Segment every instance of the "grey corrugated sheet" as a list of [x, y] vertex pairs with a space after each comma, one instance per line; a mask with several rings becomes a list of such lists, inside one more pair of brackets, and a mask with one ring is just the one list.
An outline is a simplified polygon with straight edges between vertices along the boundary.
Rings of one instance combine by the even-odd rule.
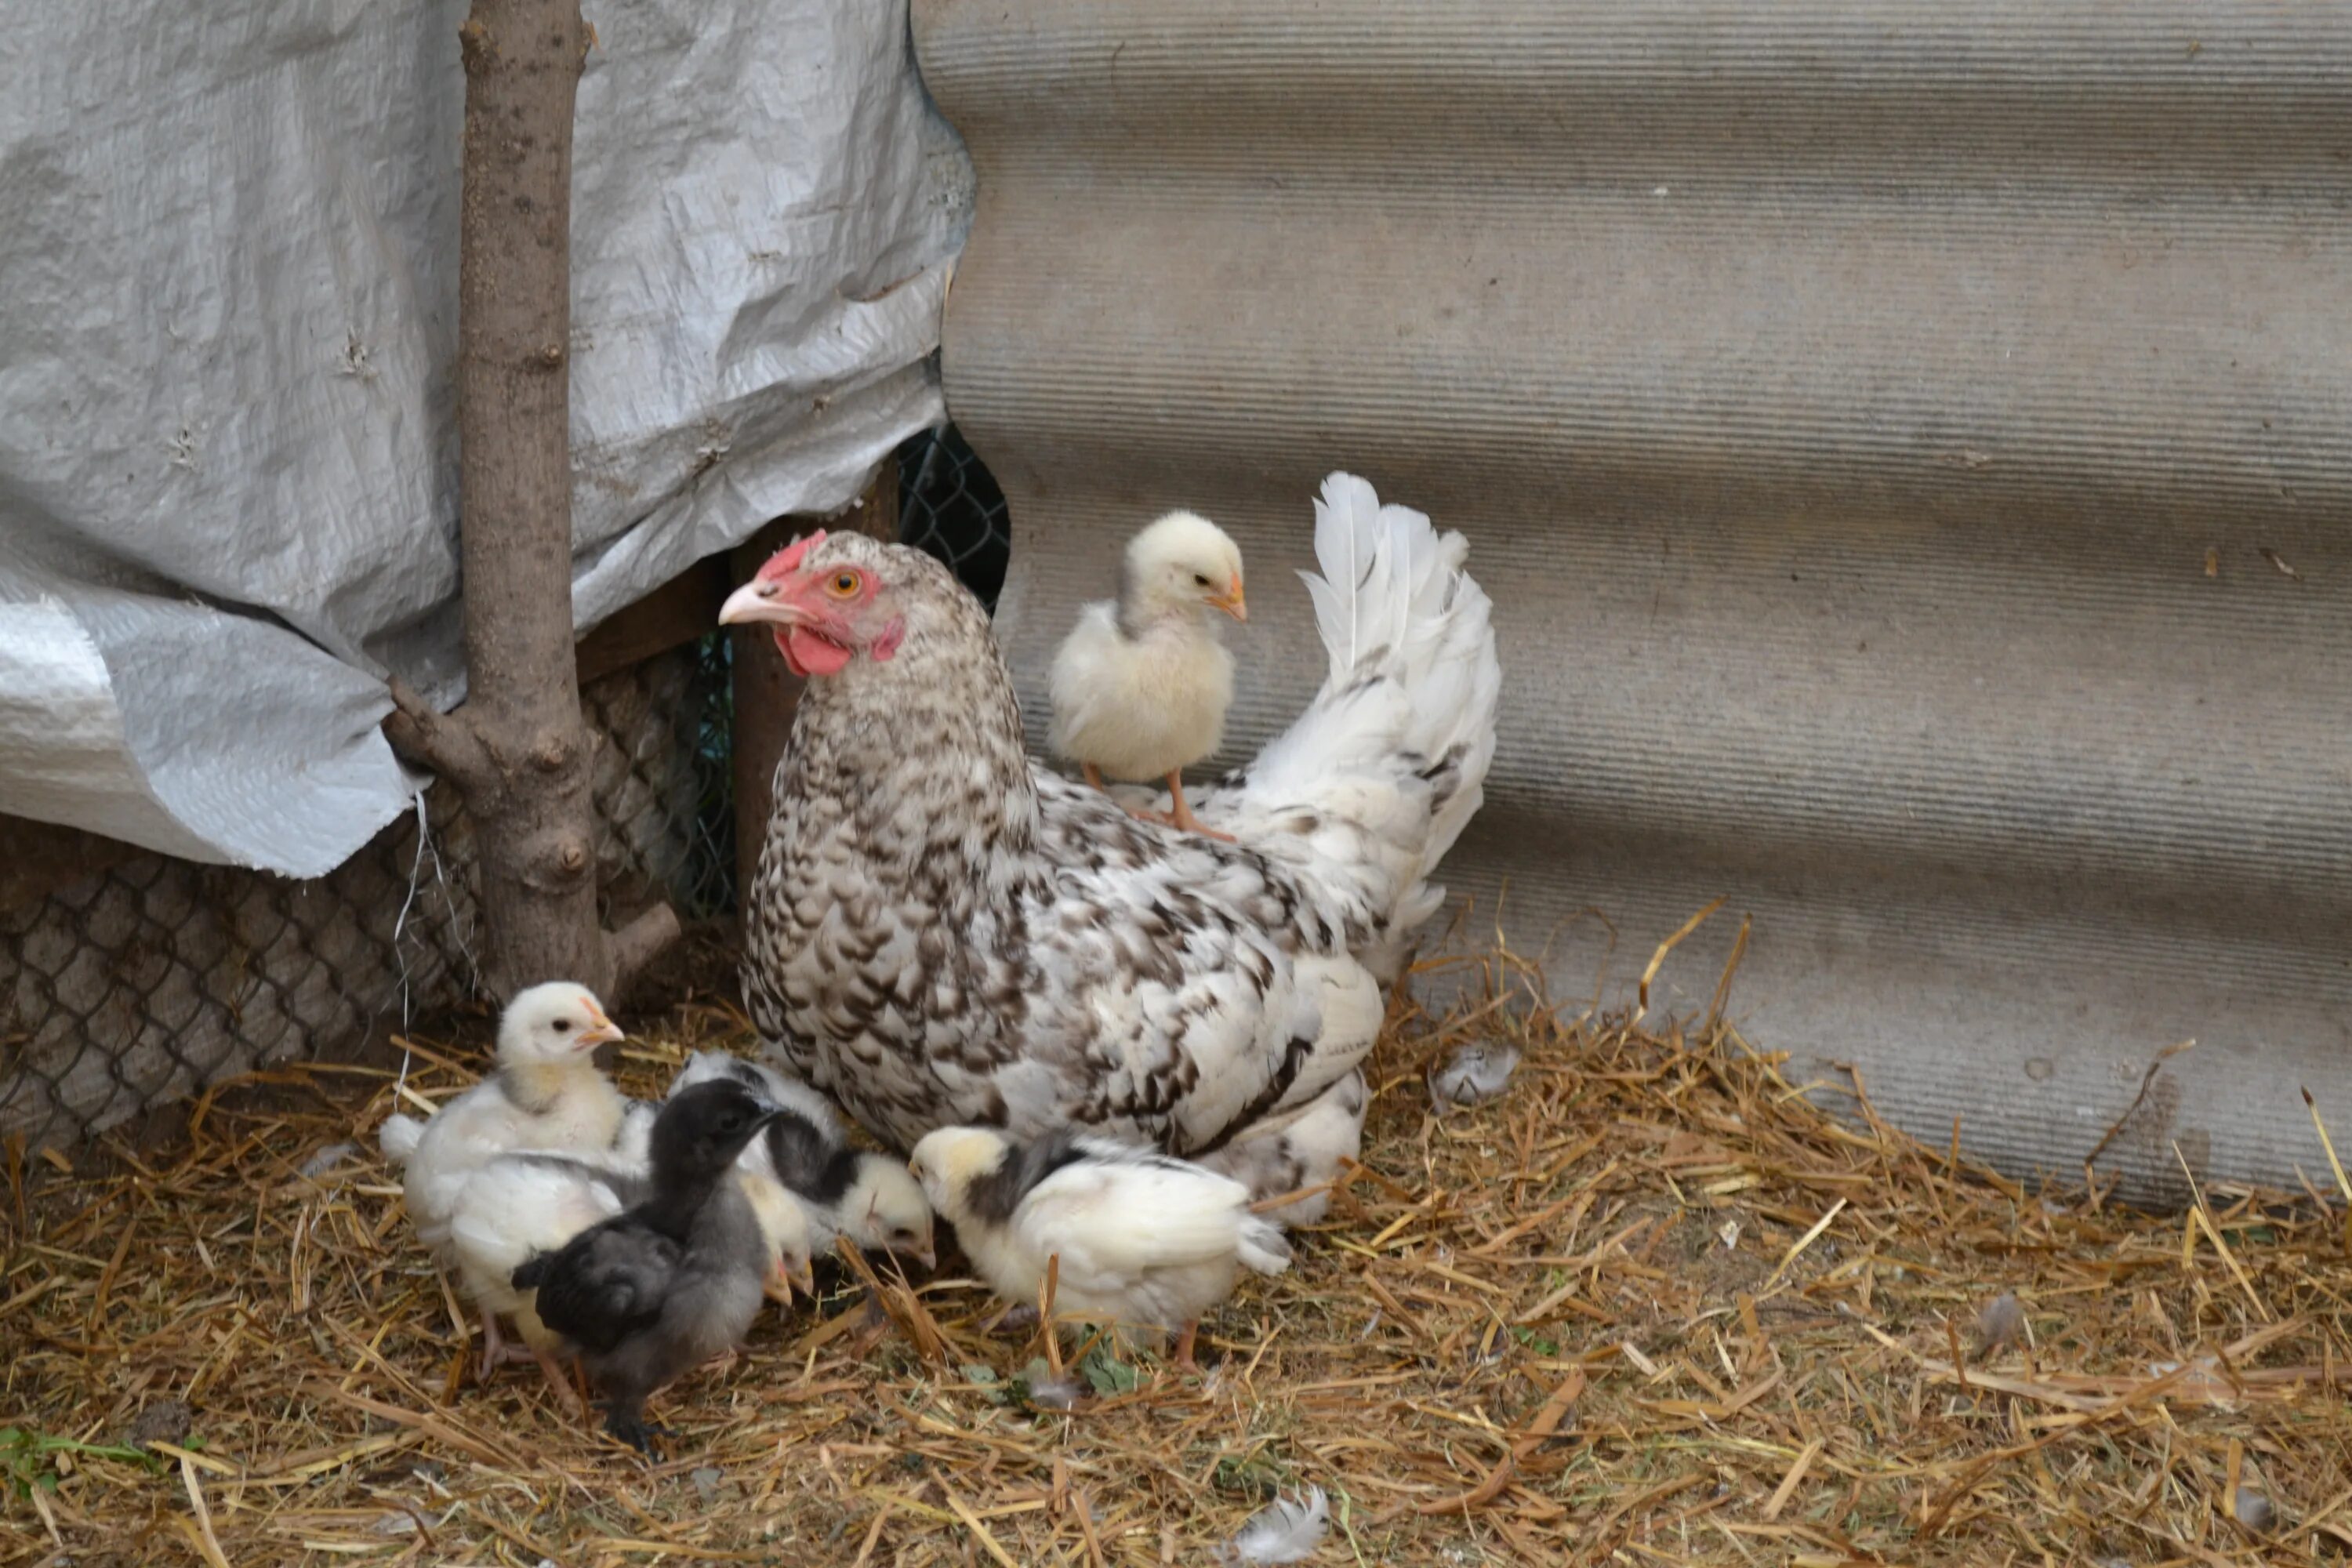
[[1664, 1005], [1703, 1009], [1744, 911], [1755, 921], [1732, 1011], [1804, 1078], [1858, 1063], [1879, 1108], [1940, 1143], [1958, 1116], [1968, 1145], [2015, 1169], [2074, 1173], [2165, 1046], [2200, 1042], [2165, 1068], [2102, 1167], [2177, 1184], [2173, 1147], [2218, 1175], [2290, 1183], [2322, 1159], [2297, 1086], [2352, 1129], [2352, 7], [2311, 5], [1780, 3], [1400, 4], [1393, 0], [916, 0], [925, 79], [976, 157], [981, 201], [944, 331], [948, 403], [1011, 497], [1016, 548], [1001, 623], [1034, 721], [1045, 659], [1079, 599], [1102, 595], [1123, 532], [1168, 504], [1208, 510], [1242, 540], [1254, 584], [1234, 748], [1253, 746], [1305, 698], [1319, 670], [1298, 564], [1318, 477], [1345, 465], [1473, 538], [1472, 568], [1496, 597], [1508, 705], [1486, 808], [1447, 874], [1529, 950], [1549, 944], [1559, 992], [1590, 993], [1602, 966], [1621, 996], [1662, 937], [1717, 895], [1728, 905], [1668, 961]]

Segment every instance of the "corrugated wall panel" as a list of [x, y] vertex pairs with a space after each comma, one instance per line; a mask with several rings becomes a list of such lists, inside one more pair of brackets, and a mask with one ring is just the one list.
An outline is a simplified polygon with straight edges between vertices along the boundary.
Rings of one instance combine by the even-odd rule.
[[1507, 710], [1487, 807], [1446, 874], [1549, 962], [1560, 992], [1626, 991], [1658, 941], [1714, 897], [1729, 901], [1668, 963], [1670, 1005], [1704, 1006], [1743, 912], [1756, 922], [1733, 1002], [1749, 1037], [1814, 1065], [1858, 1063], [1880, 1108], [1939, 1142], [1958, 1116], [1971, 1146], [2016, 1168], [2074, 1171], [2167, 1045], [2200, 1041], [2167, 1066], [2105, 1163], [2159, 1185], [2178, 1178], [2172, 1146], [2216, 1173], [2287, 1182], [2320, 1160], [2298, 1086], [2352, 1127], [2352, 8], [2247, 5], [1413, 4], [1262, 0], [916, 0], [925, 79], [976, 158], [981, 202], [944, 333], [949, 405], [1011, 497], [1016, 547], [999, 622], [1037, 724], [1044, 667], [1079, 600], [1104, 595], [1122, 538], [1160, 507], [1194, 505], [1232, 527], [1255, 584], [1234, 747], [1253, 746], [1302, 702], [1320, 670], [1304, 595], [1286, 577], [1305, 558], [1315, 482], [1342, 466], [1467, 532], [1502, 633]]

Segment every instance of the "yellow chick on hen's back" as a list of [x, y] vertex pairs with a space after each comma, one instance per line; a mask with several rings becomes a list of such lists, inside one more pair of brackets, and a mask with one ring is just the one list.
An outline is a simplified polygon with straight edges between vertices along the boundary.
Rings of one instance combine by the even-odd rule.
[[1125, 550], [1118, 599], [1088, 604], [1056, 654], [1051, 671], [1049, 742], [1056, 753], [1080, 764], [1089, 783], [1101, 789], [1106, 780], [1166, 784], [1173, 805], [1170, 813], [1136, 812], [1140, 816], [1222, 839], [1230, 837], [1201, 825], [1183, 798], [1181, 771], [1216, 751], [1233, 693], [1233, 661], [1207, 616], [1212, 610], [1247, 620], [1239, 549], [1219, 527], [1195, 513], [1179, 510], [1165, 515], [1133, 537]]

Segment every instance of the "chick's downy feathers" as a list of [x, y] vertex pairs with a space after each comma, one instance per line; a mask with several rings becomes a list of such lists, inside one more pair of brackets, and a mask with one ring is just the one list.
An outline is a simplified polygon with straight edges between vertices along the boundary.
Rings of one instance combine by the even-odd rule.
[[887, 1251], [930, 1267], [934, 1260], [932, 1212], [919, 1187], [902, 1163], [885, 1153], [851, 1148], [829, 1101], [807, 1085], [766, 1066], [720, 1051], [692, 1053], [671, 1086], [672, 1096], [692, 1084], [724, 1078], [740, 1083], [775, 1101], [781, 1109], [738, 1160], [744, 1173], [791, 1194], [805, 1215], [814, 1249], [830, 1251], [835, 1237], [845, 1236], [864, 1251]]
[[650, 1447], [642, 1410], [646, 1396], [701, 1362], [735, 1347], [756, 1314], [774, 1258], [756, 1210], [735, 1178], [736, 1157], [780, 1107], [736, 1081], [724, 1079], [694, 1085], [667, 1101], [652, 1130], [652, 1170], [644, 1200], [571, 1237], [559, 1250], [538, 1253], [515, 1268], [509, 1282], [515, 1290], [535, 1292], [534, 1308], [546, 1327], [576, 1349], [606, 1398], [608, 1431], [643, 1449]]
[[1172, 512], [1135, 537], [1126, 552], [1119, 599], [1087, 605], [1057, 652], [1051, 668], [1049, 743], [1055, 753], [1119, 781], [1156, 783], [1209, 757], [1219, 746], [1233, 692], [1234, 661], [1206, 617], [1212, 609], [1244, 616], [1240, 552], [1221, 529], [1192, 512]]
[[591, 992], [570, 983], [549, 983], [520, 992], [500, 1015], [493, 1072], [480, 1083], [446, 1103], [421, 1127], [404, 1115], [389, 1118], [379, 1137], [387, 1155], [403, 1164], [404, 1204], [421, 1238], [446, 1263], [456, 1263], [449, 1246], [448, 1223], [467, 1179], [498, 1155], [524, 1150], [593, 1155], [610, 1150], [622, 1125], [624, 1100], [593, 1063], [596, 1046], [623, 1037]]
[[1015, 1303], [1035, 1302], [1051, 1258], [1057, 1258], [1055, 1311], [1087, 1321], [1169, 1329], [1187, 1326], [1230, 1294], [1241, 1268], [1271, 1276], [1288, 1268], [1291, 1251], [1278, 1226], [1249, 1212], [1248, 1189], [1197, 1165], [1105, 1139], [1065, 1131], [1023, 1145], [983, 1128], [951, 1128], [936, 1131], [919, 1142], [909, 1162], [936, 1208], [954, 1225], [964, 1251], [994, 1290]]

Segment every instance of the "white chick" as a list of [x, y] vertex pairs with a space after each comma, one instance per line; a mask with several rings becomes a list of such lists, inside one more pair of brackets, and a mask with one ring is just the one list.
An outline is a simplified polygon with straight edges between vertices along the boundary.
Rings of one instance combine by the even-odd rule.
[[557, 1249], [582, 1231], [625, 1210], [642, 1194], [644, 1177], [557, 1155], [523, 1153], [497, 1156], [475, 1168], [461, 1183], [447, 1222], [450, 1252], [460, 1289], [481, 1312], [487, 1325], [500, 1316], [511, 1320], [559, 1400], [575, 1415], [581, 1414], [579, 1401], [554, 1358], [562, 1339], [541, 1325], [531, 1305], [531, 1292], [515, 1290], [510, 1282], [513, 1270], [538, 1252]]
[[1062, 1131], [1024, 1146], [988, 1128], [959, 1127], [935, 1131], [918, 1142], [909, 1163], [936, 1210], [952, 1223], [965, 1253], [993, 1290], [1015, 1303], [1037, 1301], [1050, 1258], [1059, 1258], [1054, 1310], [1085, 1321], [1177, 1331], [1176, 1363], [1190, 1371], [1198, 1318], [1230, 1296], [1242, 1266], [1269, 1277], [1286, 1269], [1292, 1254], [1279, 1226], [1250, 1212], [1250, 1189], [1195, 1164], [1095, 1137]]
[[1173, 805], [1170, 814], [1136, 813], [1191, 832], [1230, 840], [1195, 819], [1182, 795], [1181, 771], [1217, 750], [1233, 693], [1233, 660], [1205, 614], [1213, 609], [1246, 621], [1242, 560], [1236, 545], [1219, 527], [1192, 512], [1171, 511], [1136, 535], [1125, 549], [1118, 599], [1089, 604], [1057, 652], [1050, 674], [1050, 743], [1055, 753], [1080, 763], [1089, 783], [1102, 789], [1106, 774], [1118, 781], [1166, 783]]
[[865, 1252], [887, 1251], [930, 1268], [935, 1265], [932, 1211], [921, 1190], [903, 1163], [887, 1154], [851, 1148], [830, 1102], [815, 1089], [763, 1065], [719, 1050], [692, 1053], [673, 1081], [670, 1095], [694, 1083], [722, 1076], [732, 1078], [786, 1108], [740, 1155], [740, 1167], [782, 1185], [798, 1199], [808, 1215], [814, 1247], [829, 1250], [836, 1236], [845, 1235]]
[[[493, 1074], [443, 1105], [416, 1135], [404, 1163], [405, 1206], [421, 1239], [441, 1262], [455, 1266], [448, 1224], [465, 1184], [481, 1166], [502, 1153], [528, 1151], [599, 1154], [613, 1149], [624, 1118], [624, 1099], [593, 1063], [595, 1047], [624, 1038], [591, 992], [571, 983], [549, 983], [521, 991], [507, 1006], [499, 1022]], [[492, 1310], [485, 1308], [482, 1365], [484, 1377], [505, 1352]], [[383, 1140], [389, 1154], [406, 1141], [387, 1129]]]
[[[448, 1226], [459, 1286], [483, 1312], [510, 1319], [561, 1402], [576, 1416], [583, 1408], [554, 1357], [563, 1340], [541, 1322], [534, 1309], [534, 1291], [513, 1286], [514, 1270], [536, 1254], [557, 1251], [579, 1233], [644, 1201], [652, 1192], [647, 1171], [616, 1168], [597, 1161], [530, 1152], [498, 1156], [475, 1171], [464, 1183]], [[781, 1185], [761, 1174], [738, 1170], [735, 1177], [750, 1201], [768, 1252], [765, 1289], [769, 1299], [788, 1305], [794, 1287], [813, 1296], [810, 1226], [803, 1209]]]

